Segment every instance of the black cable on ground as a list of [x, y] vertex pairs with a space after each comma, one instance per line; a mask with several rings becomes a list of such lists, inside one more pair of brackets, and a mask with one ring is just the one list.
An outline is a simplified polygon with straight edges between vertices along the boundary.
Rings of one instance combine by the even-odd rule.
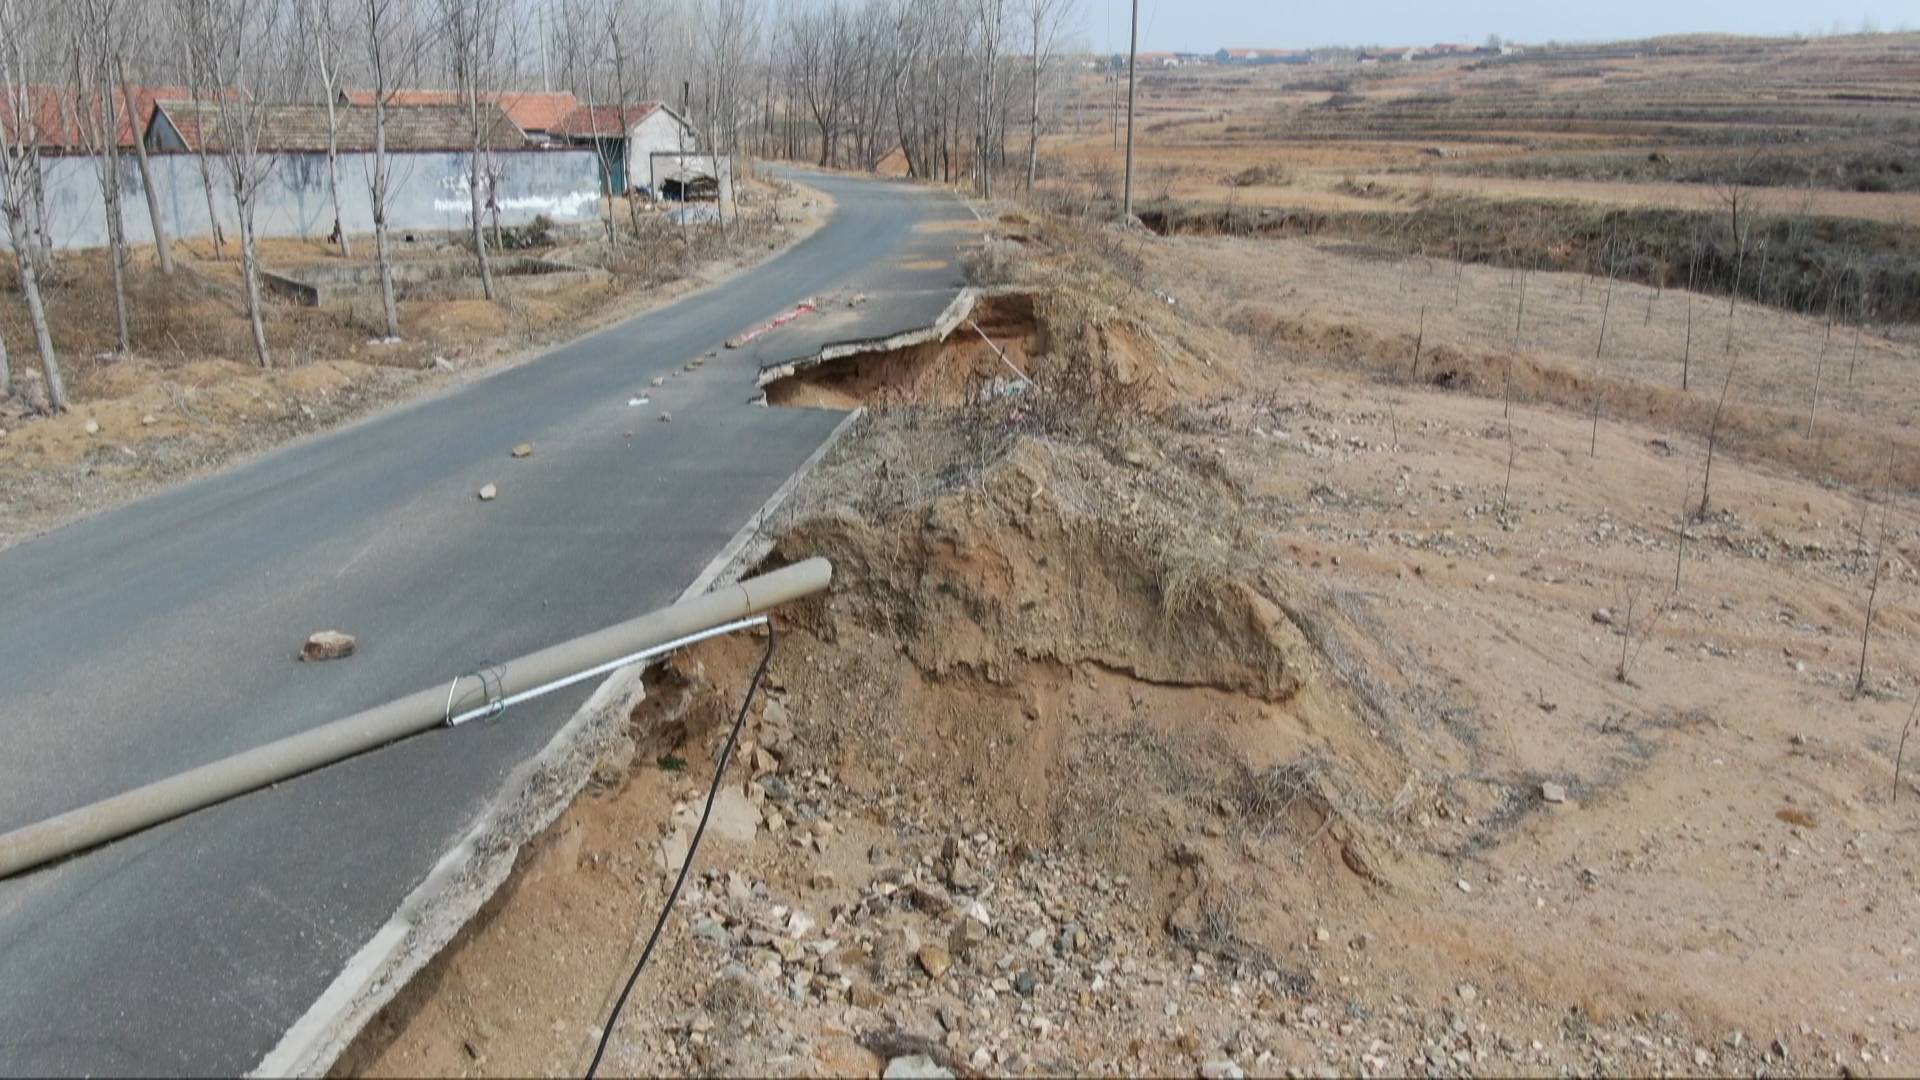
[[587, 1080], [593, 1080], [609, 1045], [617, 1021], [631, 992], [644, 969], [660, 937], [690, 870], [709, 819], [723, 778], [751, 703], [774, 652], [776, 637], [773, 624], [770, 618], [766, 623], [768, 635], [766, 648], [753, 675], [735, 721], [720, 754], [702, 814], [677, 877], [643, 951], [614, 1004], [586, 1074]]

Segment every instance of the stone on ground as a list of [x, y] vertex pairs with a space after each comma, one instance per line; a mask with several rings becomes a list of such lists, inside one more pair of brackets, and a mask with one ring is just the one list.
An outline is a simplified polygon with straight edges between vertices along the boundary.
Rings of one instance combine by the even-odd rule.
[[356, 640], [353, 636], [337, 631], [320, 631], [311, 635], [303, 647], [301, 658], [306, 661], [318, 662], [344, 658], [352, 655], [356, 647]]

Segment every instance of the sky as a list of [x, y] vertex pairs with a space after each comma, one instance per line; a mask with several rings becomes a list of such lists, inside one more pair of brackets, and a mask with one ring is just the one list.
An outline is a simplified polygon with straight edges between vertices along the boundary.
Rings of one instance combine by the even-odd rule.
[[[1141, 50], [1211, 52], [1221, 47], [1300, 47], [1328, 44], [1408, 45], [1441, 41], [1481, 44], [1491, 33], [1516, 42], [1606, 40], [1691, 32], [1721, 32], [1764, 35], [1857, 31], [1868, 18], [1880, 29], [1920, 28], [1920, 0], [1606, 0], [1575, 3], [1564, 0], [1436, 0], [1140, 0]], [[1081, 0], [1087, 43], [1097, 51], [1126, 51], [1130, 0]]]

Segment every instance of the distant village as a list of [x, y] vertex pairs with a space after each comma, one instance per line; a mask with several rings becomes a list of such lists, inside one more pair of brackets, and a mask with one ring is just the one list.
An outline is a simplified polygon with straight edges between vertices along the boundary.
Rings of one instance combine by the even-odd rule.
[[[1517, 55], [1525, 51], [1522, 47], [1502, 42], [1497, 37], [1480, 46], [1452, 43], [1402, 47], [1323, 47], [1308, 49], [1222, 48], [1212, 53], [1176, 52], [1143, 52], [1138, 54], [1136, 63], [1145, 68], [1174, 68], [1200, 66], [1235, 66], [1300, 65], [1319, 63], [1345, 63], [1376, 64], [1386, 62], [1408, 62], [1470, 56]], [[1127, 54], [1121, 53], [1104, 58], [1095, 56], [1085, 63], [1089, 69], [1109, 68], [1122, 69], [1127, 65]]]

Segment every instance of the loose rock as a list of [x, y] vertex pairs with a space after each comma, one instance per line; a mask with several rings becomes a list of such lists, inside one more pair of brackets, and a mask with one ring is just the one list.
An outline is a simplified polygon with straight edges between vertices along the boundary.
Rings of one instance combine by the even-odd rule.
[[952, 954], [943, 946], [931, 943], [921, 947], [918, 953], [919, 963], [929, 976], [935, 979], [943, 978], [953, 965]]
[[308, 638], [302, 650], [301, 659], [310, 662], [319, 662], [348, 657], [354, 653], [357, 643], [353, 636], [337, 631], [321, 631], [313, 634]]
[[955, 1074], [939, 1065], [924, 1054], [893, 1058], [882, 1073], [884, 1080], [953, 1080]]

